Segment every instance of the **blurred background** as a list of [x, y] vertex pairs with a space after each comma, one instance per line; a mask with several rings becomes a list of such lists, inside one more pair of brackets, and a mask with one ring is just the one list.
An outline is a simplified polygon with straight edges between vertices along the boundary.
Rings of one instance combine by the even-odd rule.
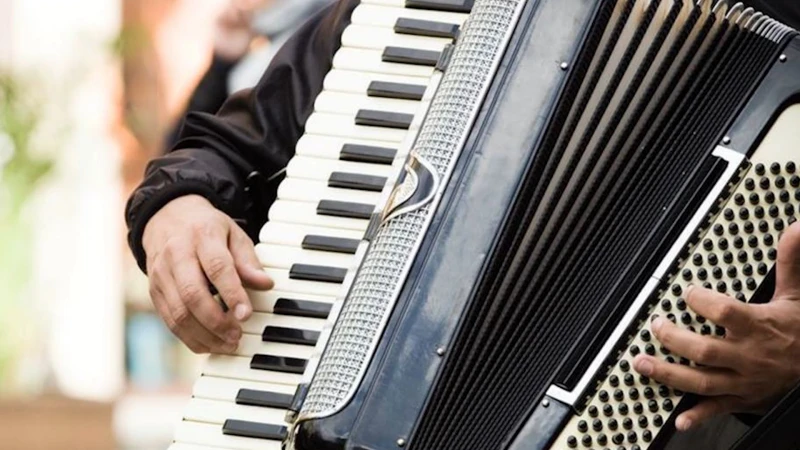
[[125, 243], [124, 202], [138, 183], [148, 160], [166, 151], [187, 109], [215, 111], [228, 93], [255, 84], [277, 48], [295, 28], [329, 0], [0, 0], [0, 449], [163, 449], [167, 446], [198, 371], [200, 358], [184, 349], [165, 328], [151, 306], [146, 278], [138, 271]]

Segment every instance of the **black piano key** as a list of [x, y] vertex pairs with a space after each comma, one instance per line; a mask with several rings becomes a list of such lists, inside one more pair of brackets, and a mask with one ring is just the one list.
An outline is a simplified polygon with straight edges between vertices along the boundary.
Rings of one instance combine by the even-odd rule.
[[388, 180], [384, 177], [342, 172], [333, 172], [328, 181], [328, 187], [362, 190], [368, 191], [377, 192], [382, 191]]
[[318, 215], [338, 217], [362, 219], [370, 219], [371, 216], [375, 209], [374, 205], [360, 203], [329, 200], [321, 200], [318, 204], [316, 211]]
[[356, 125], [369, 126], [375, 126], [387, 128], [402, 129], [408, 129], [413, 121], [414, 116], [410, 114], [373, 110], [363, 109], [357, 112], [355, 119]]
[[283, 440], [287, 434], [287, 427], [278, 425], [268, 424], [229, 419], [223, 424], [223, 434], [227, 435], [252, 438], [275, 440]]
[[459, 25], [450, 23], [408, 18], [398, 18], [394, 26], [394, 31], [399, 34], [405, 34], [432, 37], [439, 37], [455, 39], [459, 30]]
[[292, 406], [293, 395], [280, 393], [247, 389], [240, 389], [237, 394], [235, 401], [236, 404], [243, 405], [287, 409]]
[[356, 239], [352, 239], [314, 235], [306, 235], [301, 245], [303, 249], [308, 250], [323, 251], [350, 254], [355, 254], [360, 243], [360, 241]]
[[424, 50], [402, 47], [387, 46], [384, 50], [382, 57], [382, 62], [390, 62], [435, 67], [439, 59], [440, 52], [428, 50]]
[[250, 364], [250, 368], [256, 370], [265, 370], [296, 374], [303, 374], [307, 363], [306, 359], [259, 354], [255, 354], [252, 358]]
[[420, 85], [401, 83], [378, 81], [372, 81], [368, 87], [368, 96], [375, 97], [399, 99], [413, 100], [420, 101], [423, 97], [427, 86]]
[[279, 298], [273, 307], [273, 314], [325, 319], [330, 313], [332, 306], [331, 304], [305, 300], [300, 300], [283, 298]]
[[347, 273], [346, 269], [334, 267], [303, 264], [292, 264], [289, 275], [290, 279], [337, 283], [342, 283]]
[[469, 13], [474, 5], [474, 0], [406, 0], [405, 4], [406, 8], [423, 9], [456, 12]]
[[352, 144], [344, 144], [340, 152], [340, 160], [369, 163], [391, 165], [396, 157], [397, 150], [391, 148]]
[[267, 342], [285, 343], [289, 344], [308, 345], [315, 345], [319, 337], [320, 333], [316, 331], [298, 329], [274, 326], [266, 326], [262, 333], [262, 341]]

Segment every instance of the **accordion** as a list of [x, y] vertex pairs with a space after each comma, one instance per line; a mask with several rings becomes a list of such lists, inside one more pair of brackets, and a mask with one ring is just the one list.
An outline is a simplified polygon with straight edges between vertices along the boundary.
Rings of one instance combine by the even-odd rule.
[[677, 364], [694, 365], [660, 345], [650, 332], [650, 318], [658, 314], [691, 331], [723, 338], [726, 331], [690, 310], [682, 297], [689, 284], [702, 285], [746, 302], [767, 302], [772, 294], [777, 244], [783, 230], [796, 220], [800, 203], [800, 43], [795, 31], [743, 4], [724, 0], [364, 0], [355, 10], [331, 69], [272, 207], [256, 251], [276, 284], [274, 291], [251, 293], [255, 311], [236, 356], [211, 356], [172, 446], [176, 450], [208, 448], [325, 450], [334, 449], [662, 449], [674, 433], [674, 419], [693, 397], [634, 373], [630, 363], [641, 351]]

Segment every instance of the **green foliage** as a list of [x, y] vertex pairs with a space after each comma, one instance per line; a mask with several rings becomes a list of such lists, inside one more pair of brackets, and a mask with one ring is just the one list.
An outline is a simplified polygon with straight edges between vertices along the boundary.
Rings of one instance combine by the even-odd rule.
[[[6, 214], [16, 217], [38, 183], [52, 169], [52, 162], [33, 156], [31, 150], [31, 140], [39, 123], [39, 115], [40, 107], [19, 81], [9, 75], [0, 74], [0, 175], [0, 186], [7, 191], [3, 197], [4, 203], [0, 217]], [[2, 165], [4, 151], [12, 151], [11, 158]]]
[[32, 330], [27, 319], [31, 314], [26, 308], [26, 292], [32, 268], [31, 254], [32, 234], [31, 228], [24, 215], [24, 208], [39, 183], [52, 168], [52, 162], [36, 156], [32, 153], [33, 138], [40, 124], [42, 106], [36, 101], [32, 90], [10, 75], [0, 73], [0, 329], [4, 330], [0, 335], [0, 391], [13, 385], [14, 365], [16, 358], [24, 348]]

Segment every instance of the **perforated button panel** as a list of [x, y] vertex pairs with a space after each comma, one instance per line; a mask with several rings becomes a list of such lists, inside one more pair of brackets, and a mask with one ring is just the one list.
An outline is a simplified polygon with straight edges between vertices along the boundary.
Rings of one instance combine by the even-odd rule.
[[748, 302], [776, 263], [778, 242], [784, 230], [797, 219], [800, 206], [800, 148], [792, 136], [800, 118], [800, 104], [787, 109], [780, 117], [755, 153], [728, 197], [720, 201], [710, 225], [696, 235], [685, 260], [678, 261], [670, 273], [668, 286], [650, 302], [647, 312], [618, 354], [618, 360], [607, 372], [581, 414], [572, 418], [554, 445], [555, 449], [593, 449], [646, 450], [673, 415], [683, 394], [637, 374], [632, 367], [633, 358], [642, 352], [673, 363], [694, 366], [693, 362], [672, 354], [655, 339], [649, 326], [656, 316], [665, 317], [679, 326], [704, 335], [724, 338], [725, 330], [690, 310], [683, 297], [689, 284], [700, 285]]

